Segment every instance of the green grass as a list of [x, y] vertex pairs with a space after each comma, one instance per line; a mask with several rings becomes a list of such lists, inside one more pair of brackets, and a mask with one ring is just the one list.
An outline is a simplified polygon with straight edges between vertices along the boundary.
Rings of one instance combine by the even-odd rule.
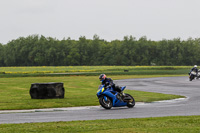
[[24, 67], [0, 67], [0, 73], [46, 73], [69, 72], [106, 72], [112, 72], [128, 70], [130, 71], [141, 70], [189, 70], [193, 67], [191, 66], [35, 66], [29, 67], [31, 66], [28, 66]]
[[[0, 67], [0, 78], [21, 77], [51, 77], [66, 76], [70, 76], [74, 75], [79, 76], [97, 76], [102, 73], [105, 73], [109, 75], [159, 75], [187, 75], [190, 70], [193, 66], [39, 66], [37, 67]], [[126, 70], [127, 72], [124, 71]]]
[[[170, 75], [185, 75], [189, 72], [192, 67], [193, 66], [40, 66], [36, 67], [0, 67], [0, 77], [16, 77], [45, 76], [58, 76], [71, 75], [86, 75], [95, 76], [100, 74], [101, 73], [105, 73], [111, 75]], [[124, 72], [125, 69], [128, 72]], [[57, 73], [56, 75], [54, 74]]]
[[135, 118], [127, 119], [105, 120], [95, 120], [83, 121], [61, 122], [57, 122], [39, 123], [35, 123], [13, 124], [2, 124], [0, 125], [0, 129], [1, 133], [26, 133], [30, 132], [41, 133], [65, 133], [63, 132], [69, 133], [67, 132], [74, 133], [80, 132], [89, 133], [142, 133], [194, 133], [199, 133], [200, 131], [200, 116], [178, 116], [174, 117], [170, 117], [150, 118]]
[[[52, 108], [61, 107], [89, 106], [98, 105], [99, 105], [98, 100], [96, 96], [97, 88], [100, 83], [98, 79], [98, 76], [64, 76], [60, 77], [28, 77], [6, 78], [0, 78], [0, 110], [26, 109]], [[65, 98], [63, 99], [31, 99], [29, 92], [31, 85], [31, 83], [45, 83], [48, 82], [62, 82], [64, 83], [65, 93]], [[135, 98], [136, 102], [149, 102], [154, 101], [171, 99], [183, 97], [181, 96], [171, 95], [165, 94], [148, 92], [125, 90], [125, 92], [129, 93]], [[112, 76], [113, 79], [120, 79], [144, 77], [151, 77], [149, 76], [124, 75], [122, 76]]]

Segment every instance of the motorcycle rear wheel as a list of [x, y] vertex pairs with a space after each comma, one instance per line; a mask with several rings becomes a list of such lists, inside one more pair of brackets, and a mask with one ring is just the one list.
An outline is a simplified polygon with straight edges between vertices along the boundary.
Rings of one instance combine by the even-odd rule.
[[109, 97], [105, 96], [107, 100], [105, 100], [104, 96], [103, 96], [99, 98], [99, 102], [102, 107], [106, 109], [111, 109], [113, 106], [112, 101]]
[[131, 102], [127, 102], [127, 107], [129, 108], [133, 108], [135, 105], [135, 99], [129, 94], [124, 94], [127, 96], [131, 98], [131, 100], [128, 100]]

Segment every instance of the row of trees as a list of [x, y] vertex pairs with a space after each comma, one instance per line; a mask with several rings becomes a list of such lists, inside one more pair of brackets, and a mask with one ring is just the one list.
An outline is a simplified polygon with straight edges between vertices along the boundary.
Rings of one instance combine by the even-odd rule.
[[54, 38], [41, 36], [37, 35], [33, 35], [26, 37], [21, 37], [15, 40], [13, 40], [4, 45], [0, 44], [0, 66], [53, 66], [94, 65], [187, 65], [200, 64], [200, 38], [194, 39], [190, 38], [186, 40], [182, 40], [178, 38], [171, 40], [152, 41], [147, 39], [146, 37], [142, 37], [137, 40], [137, 39], [131, 36], [125, 36], [123, 40], [114, 40], [110, 42], [101, 39], [96, 35], [94, 35], [93, 39], [86, 39], [84, 36], [79, 38], [79, 40], [71, 40], [70, 38], [61, 40], [58, 40]]

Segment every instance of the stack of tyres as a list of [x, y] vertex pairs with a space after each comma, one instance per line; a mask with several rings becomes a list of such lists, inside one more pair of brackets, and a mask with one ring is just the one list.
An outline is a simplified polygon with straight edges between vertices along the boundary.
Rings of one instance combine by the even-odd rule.
[[32, 82], [31, 87], [29, 92], [32, 99], [43, 99], [58, 98], [64, 98], [65, 90], [63, 86], [63, 83], [57, 82], [52, 82], [50, 83], [33, 83]]

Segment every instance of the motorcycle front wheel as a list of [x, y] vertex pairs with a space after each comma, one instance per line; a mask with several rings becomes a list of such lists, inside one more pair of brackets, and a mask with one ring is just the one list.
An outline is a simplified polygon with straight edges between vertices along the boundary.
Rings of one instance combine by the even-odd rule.
[[102, 107], [106, 109], [111, 109], [113, 105], [112, 102], [112, 101], [109, 97], [105, 96], [101, 96], [99, 99], [99, 102]]
[[189, 77], [189, 81], [192, 81], [194, 78], [194, 76], [192, 75], [190, 76]]

